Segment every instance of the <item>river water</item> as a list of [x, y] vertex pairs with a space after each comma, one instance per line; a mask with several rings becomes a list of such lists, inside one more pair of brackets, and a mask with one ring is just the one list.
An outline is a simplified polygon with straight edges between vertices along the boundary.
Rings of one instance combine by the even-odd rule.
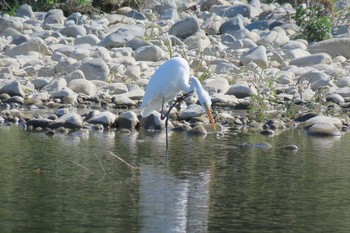
[[[263, 136], [257, 133], [249, 133], [228, 131], [223, 135], [192, 136], [177, 132], [170, 132], [169, 159], [165, 161], [165, 132], [135, 131], [129, 134], [112, 131], [78, 131], [66, 135], [60, 134], [50, 137], [40, 132], [35, 133], [25, 131], [15, 126], [0, 128], [0, 232], [196, 232], [350, 232], [350, 133], [338, 138], [329, 137], [323, 138], [306, 136], [301, 129], [287, 130], [274, 137]], [[286, 151], [281, 148], [288, 144], [296, 144], [300, 149], [296, 152]], [[272, 148], [264, 147], [265, 142], [272, 144]]]

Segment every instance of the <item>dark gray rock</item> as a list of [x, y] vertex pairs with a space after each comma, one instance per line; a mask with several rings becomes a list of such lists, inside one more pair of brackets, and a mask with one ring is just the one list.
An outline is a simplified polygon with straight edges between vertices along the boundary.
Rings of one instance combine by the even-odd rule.
[[31, 119], [26, 122], [27, 128], [39, 128], [37, 127], [43, 128], [47, 128], [51, 122], [51, 120], [44, 118], [39, 119], [33, 118], [35, 119]]
[[161, 114], [158, 112], [155, 111], [145, 118], [142, 118], [140, 121], [140, 126], [148, 130], [161, 130], [165, 129], [165, 125], [164, 120], [161, 120]]
[[84, 26], [76, 25], [68, 25], [60, 30], [60, 33], [63, 35], [70, 37], [75, 37], [73, 38], [80, 36], [85, 36], [87, 32], [85, 27]]
[[253, 22], [245, 26], [246, 28], [247, 29], [251, 31], [255, 29], [262, 30], [264, 30], [269, 29], [269, 25], [267, 21], [257, 21]]
[[126, 16], [131, 17], [129, 18], [133, 18], [137, 20], [145, 20], [147, 19], [145, 15], [142, 13], [133, 9], [131, 11], [126, 14]]
[[139, 121], [135, 112], [131, 111], [128, 111], [121, 113], [118, 118], [117, 123], [117, 124], [119, 128], [128, 129], [134, 129], [137, 125]]
[[233, 35], [236, 32], [242, 29], [244, 29], [244, 23], [241, 17], [234, 17], [223, 23], [220, 28], [220, 34], [229, 34]]
[[101, 41], [97, 44], [100, 46], [102, 46], [108, 48], [123, 47], [126, 45], [126, 41], [125, 37], [122, 33], [114, 32], [116, 33], [112, 33], [105, 37], [101, 39]]
[[18, 96], [25, 97], [25, 93], [21, 86], [21, 85], [18, 81], [14, 80], [14, 81], [9, 82], [6, 84], [1, 88], [0, 89], [0, 94], [5, 93], [11, 96]]
[[22, 4], [24, 5], [19, 6], [17, 10], [16, 15], [19, 17], [23, 17], [34, 18], [35, 16], [31, 6], [27, 4]]
[[182, 20], [179, 21], [172, 25], [170, 29], [169, 30], [169, 35], [173, 35], [179, 38], [184, 39], [198, 31], [200, 29], [198, 20], [196, 17], [190, 16], [192, 17], [187, 17]]
[[236, 17], [238, 15], [242, 15], [243, 17], [250, 18], [250, 15], [251, 11], [249, 6], [245, 5], [233, 5], [235, 6], [231, 6], [224, 8], [226, 9], [221, 10], [218, 15], [222, 17], [225, 17], [223, 16], [230, 18]]

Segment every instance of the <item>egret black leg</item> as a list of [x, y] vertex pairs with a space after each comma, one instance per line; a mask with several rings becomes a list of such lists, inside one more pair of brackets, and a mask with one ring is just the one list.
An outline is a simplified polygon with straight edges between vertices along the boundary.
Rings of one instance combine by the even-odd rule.
[[177, 98], [174, 103], [170, 104], [169, 110], [164, 114], [163, 115], [164, 109], [164, 98], [163, 96], [162, 102], [161, 119], [162, 120], [166, 119], [165, 120], [165, 124], [166, 136], [166, 161], [168, 158], [168, 123], [171, 110], [175, 107], [176, 104], [184, 100], [190, 96], [192, 95], [193, 91], [186, 93], [183, 95]]

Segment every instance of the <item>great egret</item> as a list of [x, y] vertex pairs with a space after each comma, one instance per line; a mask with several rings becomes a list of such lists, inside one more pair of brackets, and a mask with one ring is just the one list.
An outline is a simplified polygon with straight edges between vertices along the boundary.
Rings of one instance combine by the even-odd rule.
[[[165, 119], [166, 137], [166, 156], [168, 156], [168, 121], [170, 112], [175, 105], [179, 102], [190, 96], [193, 92], [197, 93], [199, 102], [207, 114], [214, 130], [217, 129], [213, 119], [210, 108], [212, 103], [209, 94], [205, 91], [197, 78], [192, 76], [190, 81], [190, 70], [188, 62], [184, 59], [180, 57], [174, 57], [163, 64], [157, 69], [151, 78], [146, 88], [141, 107], [141, 117], [147, 117], [155, 110], [159, 110], [161, 107], [161, 120]], [[184, 92], [185, 94], [177, 98], [174, 103], [170, 104], [169, 110], [163, 115], [164, 103], [174, 100], [180, 92]]]

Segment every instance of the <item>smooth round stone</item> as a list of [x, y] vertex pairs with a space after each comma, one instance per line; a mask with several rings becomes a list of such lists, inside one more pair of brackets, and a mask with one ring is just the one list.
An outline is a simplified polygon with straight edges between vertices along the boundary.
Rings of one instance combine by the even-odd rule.
[[299, 149], [297, 145], [284, 145], [286, 146], [282, 146], [282, 149], [287, 151], [291, 151], [295, 152], [299, 150], [297, 149]]
[[54, 114], [55, 114], [59, 117], [63, 116], [64, 115], [69, 113], [70, 112], [69, 108], [60, 108], [56, 110]]
[[202, 125], [198, 125], [188, 130], [186, 133], [193, 135], [206, 135], [207, 133], [207, 132], [204, 126]]
[[131, 111], [128, 111], [121, 113], [118, 118], [117, 123], [120, 129], [121, 128], [127, 129], [131, 129], [135, 128], [139, 121], [135, 112]]
[[274, 131], [270, 129], [265, 129], [267, 130], [263, 130], [259, 133], [263, 135], [267, 135], [271, 136], [275, 134], [275, 132]]
[[334, 124], [328, 123], [315, 123], [315, 124], [308, 128], [306, 131], [308, 135], [319, 136], [341, 136], [341, 132], [339, 130]]
[[117, 118], [118, 117], [114, 114], [108, 111], [103, 111], [105, 112], [98, 113], [90, 118], [88, 121], [89, 123], [94, 124], [101, 124], [105, 126], [105, 127], [109, 127], [114, 123]]
[[179, 38], [184, 39], [198, 31], [200, 29], [198, 19], [195, 17], [191, 17], [193, 16], [185, 18], [184, 19], [179, 21], [172, 25], [170, 29], [169, 30], [169, 35], [173, 35]]
[[161, 115], [159, 112], [153, 111], [150, 115], [144, 118], [142, 118], [140, 122], [140, 126], [143, 127], [148, 130], [162, 130], [166, 127], [165, 126], [164, 120], [161, 120]]

